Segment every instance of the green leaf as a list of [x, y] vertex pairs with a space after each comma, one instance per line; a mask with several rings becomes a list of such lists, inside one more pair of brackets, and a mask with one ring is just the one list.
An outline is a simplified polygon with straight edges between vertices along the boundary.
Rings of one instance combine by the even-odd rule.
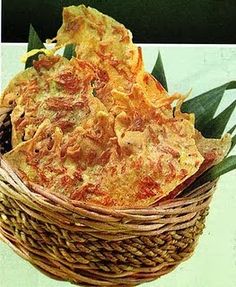
[[[27, 51], [31, 51], [33, 49], [37, 49], [46, 48], [41, 40], [38, 35], [36, 31], [32, 25], [30, 23], [29, 35], [28, 40], [28, 44]], [[25, 65], [25, 69], [32, 66], [33, 64], [33, 60], [37, 60], [40, 53], [38, 53], [28, 58]]]
[[[236, 135], [234, 135], [231, 140], [231, 145], [230, 149], [228, 153], [232, 152], [231, 151], [234, 147], [236, 143]], [[231, 134], [232, 135], [236, 128], [236, 123], [227, 133]]]
[[232, 134], [233, 134], [233, 133], [236, 128], [236, 124], [226, 133]]
[[230, 152], [234, 147], [236, 144], [236, 136], [235, 134], [232, 138], [231, 142], [231, 146], [229, 152], [230, 154]]
[[208, 138], [221, 138], [221, 137], [230, 118], [236, 106], [236, 100], [223, 111], [213, 119], [209, 121], [203, 130], [201, 131], [204, 136]]
[[207, 127], [208, 123], [212, 120], [219, 105], [223, 96], [225, 91], [231, 89], [235, 89], [236, 87], [236, 81], [232, 81], [206, 92], [183, 103], [183, 104], [181, 108], [182, 111], [188, 113], [194, 113], [196, 119], [195, 124], [196, 128], [200, 131], [202, 131]]
[[64, 57], [70, 60], [71, 58], [76, 56], [75, 49], [75, 44], [70, 44], [66, 45], [66, 46], [64, 50], [63, 57]]
[[192, 185], [187, 188], [184, 192], [185, 193], [209, 181], [212, 181], [216, 179], [222, 175], [226, 173], [235, 169], [236, 169], [236, 155], [234, 155], [223, 159], [222, 161], [208, 170], [204, 173], [197, 179], [195, 181]]
[[167, 81], [165, 75], [164, 69], [160, 52], [159, 50], [158, 55], [158, 56], [155, 64], [152, 71], [152, 75], [158, 80], [165, 89], [167, 92], [168, 90]]

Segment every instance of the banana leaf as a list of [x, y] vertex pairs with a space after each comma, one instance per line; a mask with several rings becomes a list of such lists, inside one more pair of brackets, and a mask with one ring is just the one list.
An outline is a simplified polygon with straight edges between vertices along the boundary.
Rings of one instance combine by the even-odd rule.
[[210, 138], [221, 138], [221, 137], [230, 118], [235, 109], [236, 105], [236, 100], [223, 111], [217, 116], [213, 119], [209, 121], [203, 130], [201, 131], [204, 136]]
[[210, 124], [209, 123], [213, 118], [217, 109], [226, 90], [235, 89], [236, 87], [236, 81], [232, 81], [206, 92], [187, 101], [183, 103], [182, 107], [182, 111], [188, 113], [194, 113], [195, 115], [196, 122], [195, 123], [196, 128], [200, 131], [205, 131], [203, 130], [208, 128], [206, 127]]
[[[229, 154], [234, 147], [236, 143], [236, 136], [235, 134], [232, 138], [231, 145], [229, 152]], [[227, 132], [232, 135], [236, 128], [236, 124]]]
[[168, 87], [166, 78], [165, 73], [161, 56], [160, 51], [158, 53], [157, 59], [154, 66], [151, 74], [158, 80], [165, 89], [167, 91], [168, 91]]
[[75, 49], [75, 45], [73, 44], [70, 44], [66, 45], [66, 46], [64, 50], [63, 57], [64, 57], [70, 60], [71, 58], [76, 56]]
[[[30, 25], [28, 41], [28, 44], [27, 51], [31, 51], [33, 49], [37, 49], [46, 48], [41, 40], [38, 35], [36, 31], [32, 25]], [[25, 69], [31, 67], [33, 65], [33, 61], [38, 59], [38, 57], [40, 53], [38, 53], [28, 58], [25, 65]]]
[[231, 152], [234, 147], [236, 144], [236, 136], [235, 134], [232, 138], [231, 145], [229, 152]]
[[236, 128], [236, 123], [228, 132], [229, 134], [233, 134], [233, 133]]
[[209, 181], [212, 181], [218, 178], [222, 175], [235, 169], [236, 169], [236, 155], [232, 155], [234, 156], [230, 156], [224, 159], [218, 164], [210, 169], [204, 173], [197, 179], [196, 178], [195, 182], [184, 191], [185, 195], [188, 191], [194, 190], [193, 189], [198, 187]]

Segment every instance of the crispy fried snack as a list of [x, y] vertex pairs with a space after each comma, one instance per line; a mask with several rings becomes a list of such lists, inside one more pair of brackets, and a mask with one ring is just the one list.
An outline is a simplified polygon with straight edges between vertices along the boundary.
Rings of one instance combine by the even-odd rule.
[[230, 145], [229, 135], [221, 140], [204, 139], [194, 128], [194, 115], [181, 113], [180, 107], [185, 97], [179, 94], [169, 95], [155, 78], [144, 70], [141, 49], [132, 43], [132, 34], [121, 24], [94, 9], [82, 5], [77, 7], [73, 6], [65, 8], [63, 12], [63, 23], [57, 34], [57, 49], [73, 42], [76, 46], [76, 57], [69, 61], [59, 56], [43, 56], [35, 62], [33, 67], [21, 73], [14, 78], [4, 92], [1, 101], [2, 106], [14, 108], [11, 117], [13, 128], [12, 142], [14, 149], [3, 156], [28, 184], [41, 185], [50, 192], [63, 193], [72, 199], [112, 208], [147, 207], [168, 196], [175, 196], [194, 180], [197, 175], [222, 159]]

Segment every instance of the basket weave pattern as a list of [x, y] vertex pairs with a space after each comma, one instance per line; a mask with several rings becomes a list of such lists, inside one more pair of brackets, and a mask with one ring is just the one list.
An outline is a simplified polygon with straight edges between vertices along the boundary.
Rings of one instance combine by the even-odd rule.
[[[74, 201], [57, 194], [51, 194], [40, 188], [32, 187], [28, 188], [17, 176], [5, 162], [1, 159], [0, 176], [0, 238], [5, 242], [22, 257], [48, 275], [56, 279], [65, 280], [87, 286], [132, 286], [155, 279], [171, 271], [180, 263], [190, 257], [193, 252], [199, 236], [204, 228], [204, 222], [215, 186], [215, 182], [209, 183], [179, 198], [164, 202], [159, 206], [142, 209], [109, 210], [101, 207], [91, 206]], [[3, 124], [1, 129], [9, 129], [8, 124]]]

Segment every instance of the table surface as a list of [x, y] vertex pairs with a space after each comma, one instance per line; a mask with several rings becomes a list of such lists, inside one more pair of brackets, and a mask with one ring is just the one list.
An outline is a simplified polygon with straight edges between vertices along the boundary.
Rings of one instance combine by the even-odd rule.
[[[235, 190], [236, 180], [236, 171], [233, 171], [221, 177], [215, 194], [210, 206], [210, 213], [207, 218], [206, 227], [203, 234], [200, 239], [194, 254], [189, 260], [179, 265], [175, 271], [153, 282], [140, 285], [143, 287], [158, 286], [156, 287], [213, 287], [236, 287], [236, 281], [236, 194]], [[187, 93], [192, 87], [192, 96], [195, 96], [203, 92], [232, 80], [236, 80], [236, 46], [225, 46], [161, 45], [152, 44], [148, 45], [142, 45], [145, 64], [146, 69], [150, 72], [155, 62], [158, 50], [160, 50], [165, 68], [170, 93], [176, 92]], [[42, 274], [28, 263], [19, 257], [4, 243], [0, 242], [0, 287], [60, 287], [73, 286], [69, 283], [56, 281], [49, 278]], [[22, 44], [1, 44], [1, 90], [6, 86], [8, 82], [16, 73], [24, 68], [23, 64], [19, 60], [20, 56], [26, 51], [26, 45]], [[224, 98], [218, 112], [235, 100], [236, 90], [227, 91], [227, 97]], [[234, 113], [229, 123], [229, 127], [236, 123], [236, 113]], [[235, 148], [232, 153], [236, 154]]]

